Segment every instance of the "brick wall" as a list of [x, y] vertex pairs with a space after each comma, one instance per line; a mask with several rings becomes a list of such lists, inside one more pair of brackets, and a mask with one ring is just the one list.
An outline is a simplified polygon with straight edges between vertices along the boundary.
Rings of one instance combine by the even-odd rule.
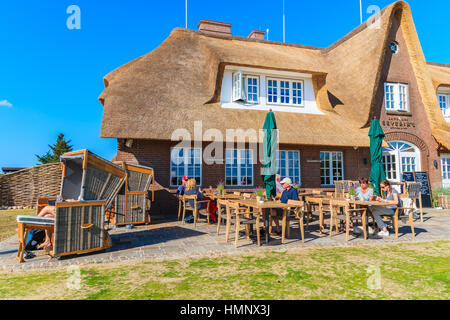
[[[421, 157], [421, 171], [428, 172], [431, 185], [435, 188], [441, 185], [441, 172], [439, 155], [435, 147], [436, 143], [432, 135], [431, 129], [422, 99], [419, 92], [415, 75], [410, 60], [402, 30], [399, 26], [399, 20], [397, 16], [393, 21], [391, 30], [389, 36], [389, 42], [396, 41], [399, 46], [399, 50], [397, 54], [392, 54], [387, 47], [387, 53], [383, 67], [379, 88], [377, 92], [377, 104], [380, 116], [380, 123], [386, 135], [386, 141], [393, 141], [398, 140], [408, 142], [415, 145], [420, 149]], [[408, 84], [409, 98], [409, 112], [405, 113], [386, 111], [385, 107], [384, 90], [384, 82], [402, 83]], [[433, 166], [434, 159], [438, 161], [438, 169]]]
[[49, 164], [37, 166], [21, 170], [10, 174], [0, 175], [0, 206], [22, 206], [26, 207], [31, 206], [35, 206], [37, 197], [42, 196], [55, 196], [59, 194], [61, 182], [61, 172], [60, 163], [52, 163], [54, 164]]

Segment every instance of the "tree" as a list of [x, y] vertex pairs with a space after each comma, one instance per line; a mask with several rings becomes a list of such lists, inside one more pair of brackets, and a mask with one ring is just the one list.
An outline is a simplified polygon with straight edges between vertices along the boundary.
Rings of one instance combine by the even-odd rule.
[[49, 146], [51, 150], [47, 151], [43, 156], [36, 155], [37, 158], [40, 163], [43, 164], [59, 162], [60, 160], [60, 156], [65, 153], [73, 150], [73, 146], [71, 145], [70, 144], [71, 140], [66, 140], [63, 133], [60, 133], [57, 138], [56, 143], [53, 145], [49, 145]]

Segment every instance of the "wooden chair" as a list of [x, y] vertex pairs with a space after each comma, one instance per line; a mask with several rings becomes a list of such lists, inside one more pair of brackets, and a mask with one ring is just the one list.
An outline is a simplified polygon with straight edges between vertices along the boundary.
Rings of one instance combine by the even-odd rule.
[[[258, 246], [260, 246], [260, 223], [258, 218], [251, 217], [249, 211], [245, 208], [239, 206], [239, 203], [235, 202], [229, 201], [227, 207], [228, 212], [227, 215], [231, 217], [231, 212], [234, 212], [236, 218], [235, 227], [235, 246], [236, 248], [238, 243], [239, 237], [239, 229], [241, 224], [245, 224], [246, 228], [245, 227], [247, 239], [251, 239], [250, 238], [249, 230], [251, 225], [256, 224], [257, 240]], [[228, 238], [225, 239], [228, 241]]]
[[[351, 209], [350, 205], [347, 201], [343, 200], [336, 199], [332, 199], [330, 202], [331, 211], [330, 224], [330, 236], [332, 236], [333, 220], [336, 227], [336, 233], [338, 233], [338, 220], [342, 220], [346, 221], [346, 241], [350, 240], [349, 239], [349, 229], [351, 220], [362, 220], [362, 224], [364, 235], [364, 239], [367, 239], [366, 224], [366, 214], [367, 208], [363, 208]], [[361, 217], [354, 214], [361, 212]], [[342, 208], [343, 214], [338, 213]]]
[[234, 195], [236, 195], [240, 196], [241, 194], [241, 192], [233, 192]]
[[[209, 204], [209, 200], [205, 200], [199, 201], [197, 197], [197, 195], [185, 195], [187, 194], [183, 195], [183, 223], [184, 225], [185, 214], [186, 216], [186, 211], [191, 211], [193, 212], [194, 220], [194, 228], [196, 228], [196, 224], [198, 220], [200, 214], [205, 214], [207, 218], [207, 222], [209, 225], [210, 221]], [[197, 204], [201, 204], [199, 203], [206, 203], [207, 205], [206, 207], [202, 208], [198, 208]], [[189, 202], [189, 198], [190, 199], [194, 201], [194, 206], [192, 207]]]
[[406, 193], [406, 197], [412, 199], [413, 201], [413, 207], [416, 202], [418, 199], [419, 205], [420, 219], [423, 224], [423, 214], [422, 203], [421, 190], [422, 184], [419, 182], [407, 182], [405, 188]]
[[234, 224], [235, 222], [235, 218], [231, 216], [230, 212], [227, 208], [228, 204], [228, 200], [224, 199], [218, 199], [217, 202], [218, 221], [217, 222], [217, 235], [219, 235], [220, 231], [221, 221], [222, 219], [226, 220], [226, 241], [228, 241], [228, 236], [230, 228], [232, 223]]
[[339, 198], [339, 197], [343, 198], [346, 191], [345, 187], [345, 183], [342, 179], [341, 181], [334, 181], [335, 189], [335, 197]]
[[183, 205], [183, 201], [182, 196], [179, 196], [178, 199], [178, 217], [177, 219], [179, 222], [180, 218]]
[[[329, 214], [331, 218], [331, 208], [329, 204], [325, 204], [323, 199], [311, 197], [307, 197], [306, 196], [305, 201], [307, 204], [307, 230], [309, 230], [309, 222], [312, 216], [313, 216], [313, 212], [318, 212], [319, 214], [319, 231], [322, 235], [322, 231], [324, 228], [324, 222], [325, 214]], [[315, 199], [312, 202], [311, 199]]]
[[289, 239], [290, 235], [290, 221], [298, 220], [299, 222], [299, 226], [301, 237], [302, 242], [304, 243], [304, 213], [305, 205], [304, 201], [288, 200], [288, 204], [294, 205], [292, 206], [294, 207], [290, 207], [287, 214], [286, 219], [287, 236]]
[[250, 199], [254, 196], [252, 194], [248, 193], [243, 193], [241, 194], [242, 198], [246, 199]]
[[396, 236], [398, 239], [398, 235], [399, 219], [403, 219], [408, 218], [410, 225], [413, 238], [414, 239], [415, 239], [415, 235], [413, 221], [413, 213], [414, 209], [413, 206], [415, 199], [409, 198], [410, 197], [406, 197], [400, 199], [402, 203], [402, 207], [400, 207], [396, 208], [395, 214], [392, 218], [392, 222], [393, 226]]

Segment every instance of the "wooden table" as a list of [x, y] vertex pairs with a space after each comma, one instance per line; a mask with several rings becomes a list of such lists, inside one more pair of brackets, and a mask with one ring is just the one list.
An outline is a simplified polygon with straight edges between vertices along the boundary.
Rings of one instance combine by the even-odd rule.
[[[379, 206], [384, 207], [391, 206], [394, 204], [381, 201], [373, 201], [355, 200], [348, 200], [350, 204], [364, 206], [368, 207], [371, 206]], [[366, 232], [368, 235], [368, 215], [366, 215]]]
[[282, 226], [282, 242], [284, 245], [285, 233], [286, 219], [287, 209], [295, 206], [291, 204], [280, 203], [273, 201], [259, 202], [255, 200], [249, 199], [244, 200], [231, 200], [231, 201], [240, 203], [239, 204], [247, 207], [256, 209], [256, 212], [252, 212], [257, 214], [257, 219], [259, 219], [259, 216], [262, 212], [262, 210], [266, 210], [265, 219], [265, 236], [266, 244], [270, 243], [269, 242], [269, 221], [270, 209], [279, 208], [283, 209]]
[[208, 197], [212, 200], [223, 199], [229, 200], [236, 199], [241, 199], [242, 197], [241, 195], [231, 194], [227, 194], [221, 195], [217, 194], [205, 193], [204, 194], [205, 197]]

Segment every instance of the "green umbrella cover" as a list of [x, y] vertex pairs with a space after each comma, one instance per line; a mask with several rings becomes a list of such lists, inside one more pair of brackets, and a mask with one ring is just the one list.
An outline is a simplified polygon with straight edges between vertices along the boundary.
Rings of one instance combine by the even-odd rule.
[[379, 185], [382, 180], [386, 179], [383, 163], [382, 165], [382, 142], [385, 136], [383, 131], [378, 120], [373, 118], [369, 131], [370, 143], [371, 162], [370, 181], [374, 188], [375, 195], [380, 195]]
[[264, 153], [264, 165], [262, 169], [262, 176], [264, 183], [266, 187], [266, 194], [268, 200], [271, 196], [276, 197], [276, 184], [275, 179], [277, 171], [276, 160], [276, 154], [278, 138], [276, 120], [273, 112], [269, 111], [266, 116], [263, 128], [264, 132], [264, 139], [263, 143]]

